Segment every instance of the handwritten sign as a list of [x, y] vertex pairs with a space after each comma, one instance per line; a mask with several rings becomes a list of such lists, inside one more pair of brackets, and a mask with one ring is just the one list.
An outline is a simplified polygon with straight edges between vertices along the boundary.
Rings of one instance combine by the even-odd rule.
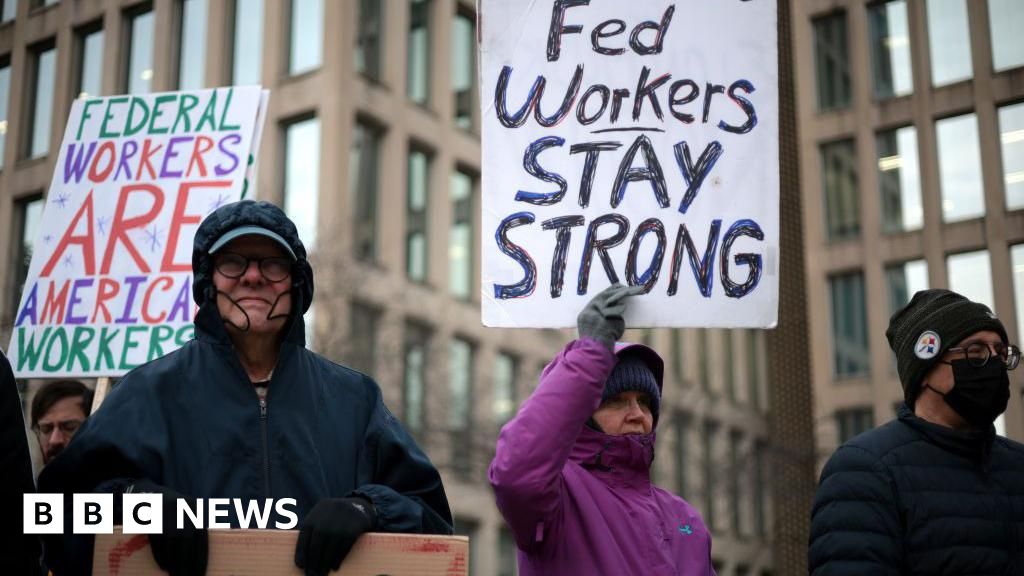
[[269, 94], [255, 86], [133, 96], [119, 96], [76, 101], [71, 109], [14, 326], [9, 354], [18, 377], [83, 376], [116, 376], [178, 348], [192, 337], [195, 308], [191, 294], [192, 276], [191, 255], [193, 236], [201, 220], [215, 208], [240, 198], [259, 143], [254, 134]]
[[626, 318], [629, 326], [773, 327], [777, 320], [779, 227], [778, 125], [776, 4], [774, 0], [653, 0], [634, 2], [611, 0], [547, 0], [535, 2], [481, 0], [481, 101], [483, 125], [482, 226], [482, 313], [484, 325], [508, 327], [566, 327], [575, 325], [576, 313], [593, 295], [613, 282], [644, 286], [646, 292], [633, 300]]

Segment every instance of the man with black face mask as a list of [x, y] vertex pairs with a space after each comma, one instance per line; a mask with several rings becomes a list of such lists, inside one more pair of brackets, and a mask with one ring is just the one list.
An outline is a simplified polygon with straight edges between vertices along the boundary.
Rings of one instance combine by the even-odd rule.
[[878, 574], [895, 575], [1024, 575], [1024, 445], [995, 434], [994, 420], [1006, 410], [1010, 394], [1008, 371], [1017, 368], [1021, 351], [1009, 342], [1004, 326], [987, 307], [945, 289], [918, 291], [908, 305], [893, 315], [886, 335], [896, 358], [905, 400], [896, 420], [858, 436], [841, 446], [825, 465], [813, 506], [809, 553], [809, 572], [819, 576]]

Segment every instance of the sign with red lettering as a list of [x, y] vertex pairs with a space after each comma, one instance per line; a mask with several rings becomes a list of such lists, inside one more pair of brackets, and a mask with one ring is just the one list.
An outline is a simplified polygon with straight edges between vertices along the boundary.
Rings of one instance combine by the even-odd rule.
[[777, 10], [775, 0], [717, 0], [624, 2], [619, 0], [480, 0], [480, 28], [482, 155], [482, 234], [481, 299], [483, 324], [498, 327], [572, 327], [583, 304], [612, 282], [644, 287], [643, 294], [632, 299], [625, 317], [628, 327], [689, 326], [772, 328], [777, 321], [779, 225]]
[[29, 271], [15, 319], [8, 355], [18, 377], [117, 376], [179, 347], [192, 337], [192, 323], [196, 309], [192, 299], [191, 245], [197, 225], [211, 210], [242, 198], [259, 144], [259, 130], [269, 93], [254, 85], [185, 92], [117, 96], [74, 101], [35, 242]]

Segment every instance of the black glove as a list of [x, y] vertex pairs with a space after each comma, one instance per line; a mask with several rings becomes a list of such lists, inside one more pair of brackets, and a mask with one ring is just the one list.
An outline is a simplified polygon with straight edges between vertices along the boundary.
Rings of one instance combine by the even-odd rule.
[[300, 568], [304, 569], [306, 576], [323, 576], [332, 570], [337, 570], [358, 538], [363, 534], [371, 531], [376, 527], [377, 517], [376, 511], [370, 501], [361, 497], [352, 497], [337, 499], [321, 499], [303, 520], [295, 552], [295, 564]]
[[186, 516], [182, 530], [177, 529], [176, 521], [177, 499], [182, 498], [190, 501], [190, 506], [194, 511], [196, 504], [195, 499], [189, 499], [171, 489], [146, 480], [138, 480], [125, 492], [138, 493], [160, 493], [163, 500], [162, 534], [149, 534], [150, 547], [154, 558], [160, 568], [173, 576], [204, 576], [207, 568], [209, 546], [207, 529], [195, 528]]
[[643, 286], [626, 286], [619, 284], [613, 284], [593, 297], [579, 314], [577, 320], [579, 337], [588, 337], [598, 340], [611, 350], [616, 342], [621, 338], [625, 328], [625, 322], [622, 316], [626, 309], [625, 297], [641, 294], [643, 290]]

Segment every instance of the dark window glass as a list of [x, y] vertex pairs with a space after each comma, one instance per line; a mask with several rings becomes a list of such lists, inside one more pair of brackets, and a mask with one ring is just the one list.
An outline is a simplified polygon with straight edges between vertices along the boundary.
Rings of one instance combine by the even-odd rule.
[[408, 174], [406, 224], [406, 274], [409, 279], [418, 282], [426, 282], [428, 269], [428, 259], [429, 217], [428, 210], [431, 157], [423, 150], [411, 149], [408, 158]]
[[374, 307], [360, 303], [353, 302], [350, 307], [350, 320], [348, 362], [355, 369], [366, 374], [372, 374], [376, 372], [378, 328], [381, 314], [380, 310]]
[[427, 383], [427, 358], [431, 333], [427, 327], [414, 323], [407, 323], [404, 334], [403, 413], [404, 424], [422, 443], [424, 439], [426, 426], [426, 416], [425, 395]]
[[846, 12], [839, 12], [818, 18], [813, 20], [815, 51], [818, 107], [822, 110], [828, 110], [849, 106], [851, 99], [851, 88], [847, 34]]
[[374, 262], [377, 256], [377, 202], [379, 182], [379, 157], [382, 131], [375, 126], [362, 122], [357, 122], [354, 131], [350, 159], [350, 207], [352, 219], [353, 246], [354, 256], [363, 262]]
[[470, 130], [473, 126], [474, 92], [476, 87], [476, 40], [475, 19], [472, 14], [467, 14], [460, 11], [455, 16], [452, 43], [452, 86], [454, 97], [454, 119], [457, 126]]
[[383, 20], [384, 0], [360, 0], [359, 7], [359, 16], [355, 52], [355, 64], [357, 71], [365, 76], [374, 80], [379, 80], [381, 75]]
[[880, 99], [905, 95], [913, 92], [909, 30], [906, 0], [892, 0], [868, 6], [868, 13], [874, 93], [875, 97]]
[[34, 196], [29, 198], [18, 200], [15, 204], [14, 224], [16, 232], [15, 243], [16, 254], [14, 262], [15, 268], [13, 305], [17, 308], [26, 281], [44, 206], [44, 199], [40, 196]]
[[836, 411], [836, 418], [839, 440], [840, 444], [844, 443], [851, 439], [857, 435], [873, 428], [874, 424], [873, 409], [868, 407]]
[[46, 156], [49, 151], [53, 112], [56, 56], [56, 49], [52, 42], [30, 48], [29, 59], [32, 92], [26, 102], [27, 110], [25, 117], [28, 123], [27, 135], [24, 158], [34, 158]]
[[923, 211], [920, 186], [916, 131], [913, 125], [897, 129], [881, 132], [876, 136], [878, 177], [881, 195], [883, 228], [888, 234], [920, 229], [923, 225]]
[[409, 21], [407, 75], [407, 95], [413, 101], [420, 104], [425, 104], [429, 103], [430, 79], [430, 22], [431, 0], [409, 0]]
[[825, 197], [826, 229], [828, 239], [834, 241], [855, 238], [860, 235], [859, 200], [857, 188], [857, 178], [854, 140], [843, 140], [822, 145], [820, 149], [822, 172], [822, 183]]
[[863, 273], [852, 273], [830, 277], [832, 326], [833, 367], [836, 377], [862, 376], [869, 373], [870, 363], [867, 333], [866, 306]]

